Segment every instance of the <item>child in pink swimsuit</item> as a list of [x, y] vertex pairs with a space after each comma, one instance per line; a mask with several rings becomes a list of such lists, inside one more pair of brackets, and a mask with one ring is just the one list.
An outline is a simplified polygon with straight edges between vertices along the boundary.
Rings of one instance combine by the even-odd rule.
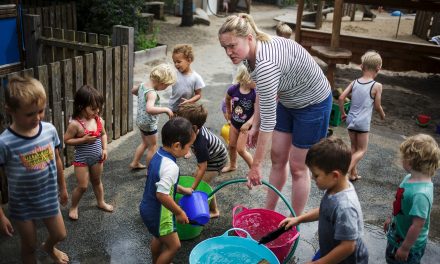
[[113, 212], [113, 206], [105, 202], [104, 197], [104, 192], [101, 177], [103, 169], [103, 163], [107, 158], [107, 137], [102, 118], [99, 115], [101, 109], [104, 101], [102, 95], [94, 88], [88, 85], [85, 85], [76, 92], [74, 99], [74, 112], [70, 123], [64, 136], [64, 144], [75, 146], [74, 161], [74, 170], [78, 183], [72, 194], [72, 203], [69, 212], [69, 218], [73, 220], [78, 220], [78, 209], [79, 201], [87, 188], [90, 179], [98, 204], [98, 208], [108, 212]]

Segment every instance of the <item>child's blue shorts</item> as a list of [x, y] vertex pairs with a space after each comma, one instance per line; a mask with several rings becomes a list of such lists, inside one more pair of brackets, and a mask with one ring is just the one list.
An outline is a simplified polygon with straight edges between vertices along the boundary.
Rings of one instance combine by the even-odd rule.
[[329, 97], [322, 102], [314, 105], [311, 105], [301, 109], [295, 109], [287, 108], [278, 102], [277, 107], [277, 122], [275, 128], [278, 131], [292, 134], [292, 145], [299, 148], [306, 149], [310, 148], [313, 145], [326, 136], [328, 128], [332, 104], [332, 96], [330, 93]]

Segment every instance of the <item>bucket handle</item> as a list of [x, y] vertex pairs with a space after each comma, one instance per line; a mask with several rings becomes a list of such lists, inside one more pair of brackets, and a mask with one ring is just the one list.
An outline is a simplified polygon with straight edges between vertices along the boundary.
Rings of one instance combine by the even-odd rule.
[[232, 210], [232, 216], [234, 220], [236, 214], [236, 210], [241, 209], [241, 211], [240, 212], [248, 210], [249, 209], [242, 205], [239, 205], [235, 206]]
[[[262, 179], [262, 184], [265, 185], [271, 189], [281, 198], [288, 208], [291, 213], [293, 217], [296, 217], [296, 214], [290, 204], [287, 200], [274, 186], [267, 182], [263, 180]], [[213, 190], [208, 196], [208, 198], [212, 196], [221, 189], [226, 186], [234, 183], [247, 182], [247, 178], [238, 178], [240, 179], [235, 179], [227, 181], [222, 183]], [[287, 263], [291, 258], [296, 250], [296, 249], [298, 245], [300, 235], [299, 234], [300, 229], [299, 228], [299, 224], [296, 228], [298, 233], [298, 237], [295, 241], [293, 246], [290, 251], [287, 257], [284, 259], [283, 264]], [[228, 232], [233, 229], [231, 229], [226, 232]]]
[[233, 231], [237, 231], [244, 232], [246, 235], [245, 239], [246, 238], [247, 239], [253, 240], [250, 234], [245, 230], [241, 228], [231, 228], [225, 232], [222, 236], [229, 237], [229, 232]]

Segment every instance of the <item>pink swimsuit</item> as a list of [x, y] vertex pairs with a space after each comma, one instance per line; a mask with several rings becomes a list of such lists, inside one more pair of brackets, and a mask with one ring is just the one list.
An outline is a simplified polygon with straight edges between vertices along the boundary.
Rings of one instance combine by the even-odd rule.
[[90, 131], [86, 129], [83, 121], [76, 119], [84, 129], [84, 133], [93, 136], [97, 137], [96, 141], [92, 143], [87, 143], [75, 146], [74, 155], [74, 160], [72, 164], [75, 166], [82, 167], [92, 166], [98, 163], [103, 163], [102, 156], [102, 143], [101, 138], [102, 128], [102, 124], [98, 115], [95, 118], [97, 125], [97, 131]]

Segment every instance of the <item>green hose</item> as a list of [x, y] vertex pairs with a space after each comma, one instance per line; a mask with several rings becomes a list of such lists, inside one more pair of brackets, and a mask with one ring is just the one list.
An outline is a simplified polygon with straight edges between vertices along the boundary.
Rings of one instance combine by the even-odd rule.
[[[263, 184], [267, 186], [271, 189], [281, 198], [288, 208], [291, 213], [293, 217], [297, 217], [293, 209], [290, 204], [287, 200], [274, 186], [267, 182], [263, 180], [262, 183]], [[239, 178], [241, 179], [235, 179], [227, 181], [222, 183], [213, 190], [208, 196], [208, 198], [212, 196], [218, 191], [224, 187], [226, 187], [226, 186], [234, 183], [247, 182], [247, 179], [243, 178]], [[291, 249], [287, 257], [284, 259], [283, 264], [286, 264], [291, 258], [296, 250], [299, 241], [300, 235], [299, 235], [297, 239], [295, 241], [294, 245]], [[298, 234], [300, 230], [300, 229], [298, 224], [297, 228]]]

